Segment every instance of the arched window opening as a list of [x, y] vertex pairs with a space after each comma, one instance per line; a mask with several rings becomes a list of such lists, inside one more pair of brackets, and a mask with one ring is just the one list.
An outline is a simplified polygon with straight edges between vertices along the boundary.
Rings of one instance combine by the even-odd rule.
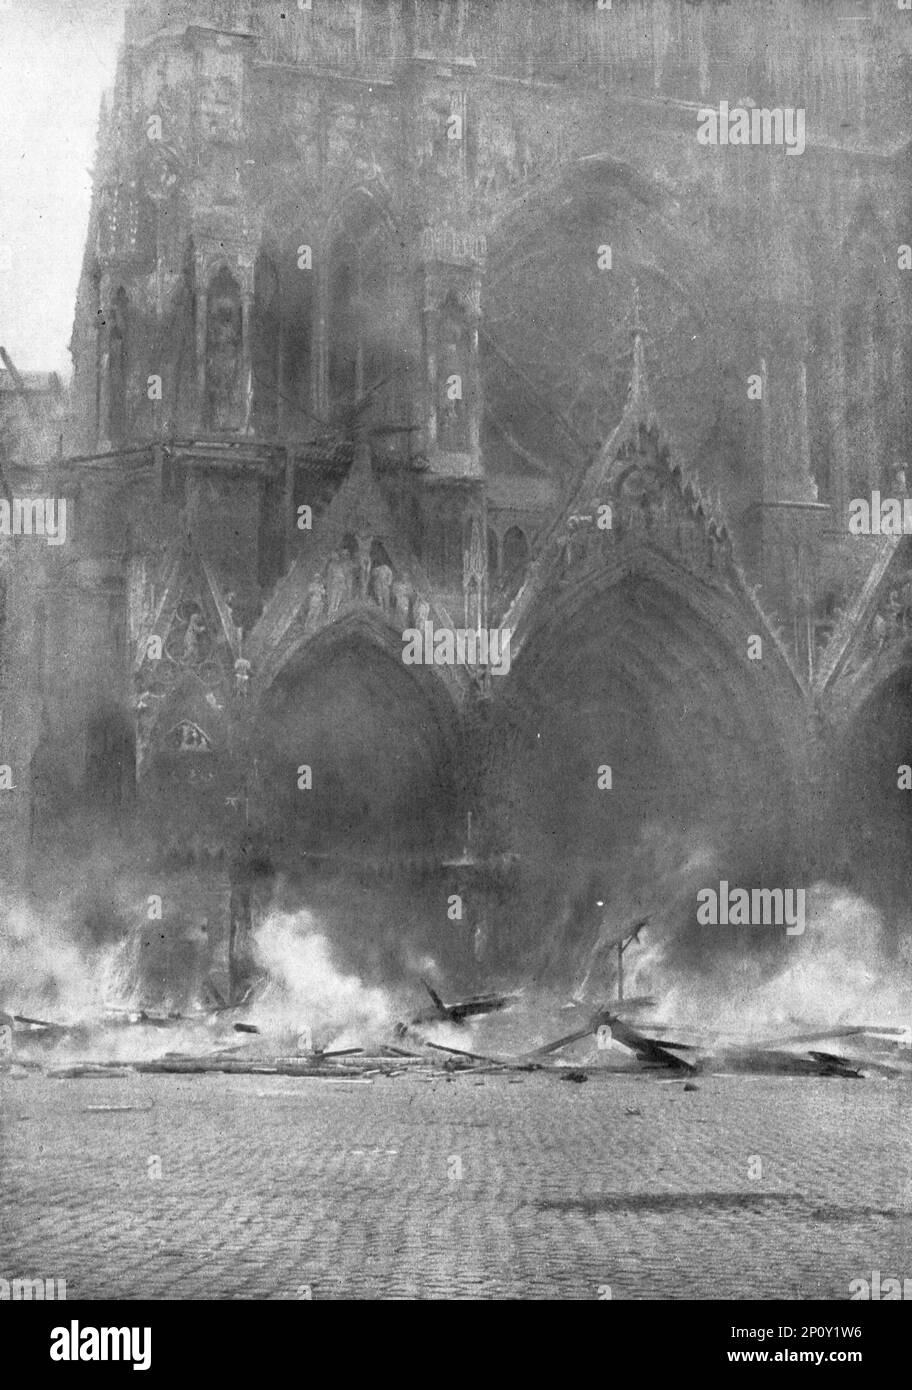
[[529, 556], [529, 545], [524, 532], [518, 526], [512, 526], [505, 534], [503, 540], [503, 576], [504, 582], [514, 584], [519, 582], [528, 564]]
[[284, 430], [299, 434], [304, 431], [312, 414], [314, 314], [314, 269], [303, 268], [304, 250], [310, 243], [307, 235], [300, 233], [291, 238], [282, 254], [279, 281], [281, 323], [278, 344], [278, 375], [281, 393], [279, 408]]
[[173, 381], [176, 394], [174, 405], [174, 418], [181, 429], [196, 427], [196, 358], [197, 344], [196, 333], [197, 311], [196, 276], [196, 257], [193, 239], [191, 237], [186, 244], [180, 283], [175, 300], [171, 330], [174, 336], [174, 365]]
[[279, 383], [279, 350], [281, 323], [281, 314], [278, 271], [274, 260], [262, 251], [257, 258], [254, 271], [254, 299], [252, 333], [252, 382], [253, 398], [252, 421], [255, 432], [263, 437], [271, 437], [276, 433], [278, 421]]
[[242, 339], [243, 328], [241, 296], [238, 283], [224, 266], [210, 283], [207, 302], [206, 369], [206, 423], [212, 429], [229, 431], [238, 427], [240, 415]]
[[469, 447], [470, 391], [469, 370], [471, 329], [464, 309], [453, 295], [449, 295], [442, 308], [440, 319], [437, 374], [438, 380], [438, 441], [442, 450], [463, 451]]
[[128, 340], [129, 300], [125, 289], [122, 285], [116, 292], [112, 305], [108, 344], [108, 438], [115, 443], [123, 442], [127, 432], [127, 398], [129, 345]]
[[382, 542], [378, 540], [374, 540], [371, 545], [371, 561], [372, 567], [384, 565], [392, 568], [392, 562], [386, 549]]
[[[901, 439], [897, 406], [897, 384], [894, 380], [894, 349], [896, 334], [890, 318], [890, 309], [876, 275], [867, 272], [854, 286], [842, 316], [845, 394], [844, 407], [850, 471], [864, 486], [851, 494], [857, 496], [885, 478], [891, 478], [897, 466], [895, 455]], [[881, 253], [875, 243], [869, 243], [869, 264], [875, 264]]]
[[360, 200], [333, 249], [329, 285], [329, 397], [334, 416], [343, 418], [358, 405], [369, 412], [372, 422], [407, 426], [408, 382], [420, 359], [417, 315], [409, 289], [406, 266], [377, 210], [365, 199]]
[[498, 580], [500, 571], [499, 542], [496, 531], [489, 527], [487, 531], [487, 544], [488, 570], [491, 580], [495, 582]]
[[338, 414], [353, 407], [361, 393], [362, 379], [357, 313], [359, 259], [357, 247], [351, 239], [347, 238], [339, 244], [334, 254], [330, 277], [329, 300], [330, 332], [329, 371], [329, 390], [333, 413]]

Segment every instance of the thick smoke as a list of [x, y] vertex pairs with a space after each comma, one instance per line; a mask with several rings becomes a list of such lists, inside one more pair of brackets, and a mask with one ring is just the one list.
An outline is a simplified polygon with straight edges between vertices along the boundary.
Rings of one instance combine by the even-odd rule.
[[126, 1008], [137, 1004], [136, 942], [128, 936], [115, 943], [91, 943], [86, 933], [74, 931], [73, 916], [66, 906], [54, 910], [22, 901], [0, 904], [0, 958], [3, 964], [0, 979], [0, 1001], [5, 1010], [38, 1017], [51, 1013], [55, 1022], [77, 1024], [98, 1016], [106, 1007], [119, 1006]]
[[[281, 1055], [313, 1048], [374, 1047], [397, 1041], [395, 1029], [431, 1003], [421, 981], [426, 979], [450, 1002], [472, 992], [459, 987], [458, 975], [419, 933], [402, 929], [395, 890], [388, 900], [362, 887], [361, 903], [340, 881], [324, 887], [324, 905], [295, 909], [289, 885], [257, 923], [252, 950], [262, 978], [243, 1010], [217, 1013], [202, 968], [189, 990], [180, 952], [168, 956], [172, 973], [148, 970], [150, 939], [161, 935], [145, 922], [146, 900], [108, 886], [102, 894], [89, 889], [94, 871], [49, 904], [10, 898], [0, 910], [0, 1010], [65, 1025], [68, 1035], [19, 1035], [19, 1042], [93, 1059], [142, 1059], [170, 1052], [205, 1053], [229, 1045], [254, 1046]], [[570, 959], [550, 978], [527, 960], [481, 985], [518, 991], [509, 1010], [464, 1026], [428, 1023], [420, 1030], [427, 1040], [468, 1051], [516, 1056], [578, 1027], [580, 1020], [618, 1000], [617, 943], [637, 920], [647, 919], [638, 941], [628, 946], [624, 958], [624, 995], [651, 997], [656, 1003], [636, 1015], [641, 1022], [714, 1034], [773, 1039], [804, 1028], [851, 1025], [904, 1027], [912, 1017], [912, 987], [879, 911], [859, 895], [821, 881], [807, 888], [806, 931], [788, 939], [782, 928], [699, 926], [694, 919], [697, 890], [726, 876], [704, 834], [676, 834], [656, 825], [645, 828], [638, 843], [604, 873], [595, 915], [564, 939]], [[243, 1039], [233, 1030], [239, 1018], [261, 1031]], [[219, 949], [209, 961], [209, 976], [219, 978]], [[158, 1026], [142, 1021], [143, 1009], [158, 1014]], [[349, 903], [349, 931], [342, 922], [343, 899]]]
[[[775, 933], [781, 938], [772, 960], [768, 951], [727, 949], [716, 956], [709, 969], [687, 969], [674, 959], [674, 941], [657, 942], [640, 953], [632, 965], [631, 992], [652, 992], [660, 1002], [656, 1017], [670, 1024], [765, 1036], [803, 1026], [877, 1025], [904, 1026], [912, 1019], [912, 989], [906, 972], [900, 970], [880, 913], [866, 899], [822, 881], [807, 889], [807, 917], [804, 935], [786, 940], [781, 928], [758, 926], [738, 930], [744, 946], [746, 933]], [[700, 929], [722, 935], [734, 929], [719, 926]]]
[[381, 988], [366, 986], [358, 976], [341, 972], [333, 961], [331, 945], [310, 912], [303, 910], [296, 913], [270, 913], [254, 935], [257, 961], [269, 979], [250, 1011], [250, 1018], [267, 1033], [309, 1036], [315, 1046], [360, 1046], [388, 1038], [394, 1023], [390, 994]]
[[594, 1007], [610, 1006], [618, 991], [618, 938], [645, 919], [639, 939], [624, 950], [624, 995], [653, 998], [655, 1009], [640, 1016], [671, 1026], [765, 1036], [797, 1028], [865, 1024], [903, 1026], [912, 1020], [912, 986], [897, 956], [895, 940], [880, 911], [862, 896], [823, 881], [806, 886], [806, 927], [802, 936], [788, 937], [781, 926], [702, 926], [696, 920], [697, 891], [727, 881], [756, 887], [757, 879], [747, 868], [742, 874], [723, 860], [704, 832], [676, 833], [657, 823], [644, 828], [637, 844], [609, 864], [603, 876], [601, 919], [573, 948], [573, 998]]

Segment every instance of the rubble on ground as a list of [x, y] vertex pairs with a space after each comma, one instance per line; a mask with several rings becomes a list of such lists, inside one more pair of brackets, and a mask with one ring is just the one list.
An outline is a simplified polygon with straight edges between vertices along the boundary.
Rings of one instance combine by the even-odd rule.
[[[695, 1075], [779, 1075], [856, 1078], [868, 1076], [912, 1077], [909, 1029], [876, 1024], [840, 1025], [754, 1040], [646, 1022], [653, 1000], [634, 999], [589, 1011], [576, 1000], [566, 1007], [577, 1026], [540, 1042], [537, 1037], [556, 1016], [517, 993], [493, 992], [448, 1005], [427, 985], [434, 1006], [391, 1028], [389, 1039], [352, 1045], [350, 1037], [326, 1038], [324, 1046], [299, 1045], [310, 1033], [302, 1021], [296, 1046], [293, 1029], [277, 1029], [256, 1015], [255, 999], [234, 1008], [224, 1006], [190, 1015], [120, 1008], [74, 1025], [25, 1014], [4, 1015], [8, 1046], [0, 1068], [42, 1073], [53, 1079], [121, 1076], [127, 1073], [190, 1075], [212, 1073], [359, 1080], [423, 1074], [445, 1075], [537, 1072], [579, 1082], [599, 1073]], [[466, 1046], [456, 1046], [453, 1038], [464, 1033]], [[489, 1015], [498, 1021], [481, 1031]], [[513, 1010], [510, 1029], [502, 1021]]]

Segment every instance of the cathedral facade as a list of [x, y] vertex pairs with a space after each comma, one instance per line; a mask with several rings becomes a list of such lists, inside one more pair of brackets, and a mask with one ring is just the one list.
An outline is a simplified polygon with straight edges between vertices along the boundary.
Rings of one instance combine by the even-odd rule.
[[[7, 544], [3, 700], [6, 872], [40, 886], [47, 857], [104, 853], [109, 874], [164, 896], [168, 930], [223, 939], [258, 870], [324, 908], [343, 882], [354, 930], [368, 931], [379, 900], [416, 945], [498, 963], [529, 950], [548, 961], [635, 861], [647, 867], [706, 849], [734, 882], [804, 884], [829, 876], [877, 893], [898, 919], [910, 885], [900, 766], [912, 761], [912, 543], [905, 536], [850, 532], [852, 499], [905, 495], [910, 435], [910, 80], [912, 17], [887, 4], [776, 0], [426, 0], [131, 0], [115, 89], [101, 115], [92, 215], [75, 315], [71, 412], [63, 429], [6, 463], [12, 494], [67, 499], [66, 543], [11, 536]], [[805, 114], [804, 148], [697, 138], [721, 106]], [[509, 663], [465, 659], [403, 660], [412, 633], [509, 633]]]

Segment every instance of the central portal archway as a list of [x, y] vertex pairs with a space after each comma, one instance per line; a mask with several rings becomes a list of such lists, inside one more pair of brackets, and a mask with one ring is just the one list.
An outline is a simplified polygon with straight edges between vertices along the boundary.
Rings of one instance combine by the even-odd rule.
[[[502, 936], [506, 949], [568, 971], [612, 903], [619, 913], [666, 909], [664, 898], [697, 881], [726, 875], [734, 883], [782, 882], [793, 850], [792, 774], [771, 710], [769, 670], [764, 678], [747, 660], [748, 615], [716, 599], [698, 610], [681, 582], [629, 571], [617, 581], [540, 599], [544, 615], [526, 641], [494, 716], [486, 776], [486, 804], [502, 845], [518, 856], [523, 886]], [[742, 633], [740, 648], [732, 641], [732, 631]]]
[[832, 840], [840, 858], [835, 870], [865, 896], [885, 909], [891, 928], [907, 930], [912, 889], [912, 790], [907, 789], [910, 775], [902, 770], [912, 765], [912, 667], [907, 662], [870, 693], [851, 721], [842, 752], [832, 760], [841, 771], [835, 785], [835, 834]]

